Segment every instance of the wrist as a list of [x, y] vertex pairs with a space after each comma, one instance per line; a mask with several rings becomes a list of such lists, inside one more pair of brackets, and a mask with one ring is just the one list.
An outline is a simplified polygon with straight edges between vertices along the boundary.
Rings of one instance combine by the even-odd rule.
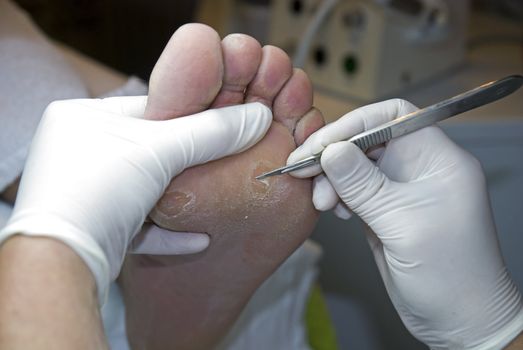
[[[96, 285], [92, 274], [80, 257], [68, 246], [61, 242], [52, 238], [42, 237], [36, 237], [21, 235], [14, 235], [3, 242], [0, 246], [0, 268], [2, 281], [18, 285], [22, 282], [29, 281], [40, 278], [39, 276], [45, 276], [47, 283], [60, 286], [65, 282], [69, 281], [87, 296], [96, 298]], [[25, 273], [17, 273], [20, 269]]]
[[[56, 215], [49, 213], [41, 213], [33, 211], [19, 213], [15, 209], [6, 226], [0, 232], [0, 244], [17, 236], [16, 242], [38, 242], [29, 240], [31, 238], [46, 240], [60, 244], [63, 248], [76, 254], [75, 258], [80, 258], [94, 276], [98, 292], [98, 300], [101, 306], [105, 303], [108, 291], [110, 281], [109, 272], [109, 264], [106, 258], [106, 254], [95, 239], [75, 224], [69, 221], [63, 219], [60, 215]], [[27, 240], [21, 240], [25, 236]]]
[[90, 348], [94, 343], [99, 347], [106, 347], [101, 324], [96, 293], [96, 284], [91, 272], [79, 256], [68, 246], [54, 239], [15, 235], [0, 245], [0, 317], [0, 348], [19, 349], [31, 348], [35, 349], [46, 348], [61, 349], [72, 348], [72, 344], [84, 344]]

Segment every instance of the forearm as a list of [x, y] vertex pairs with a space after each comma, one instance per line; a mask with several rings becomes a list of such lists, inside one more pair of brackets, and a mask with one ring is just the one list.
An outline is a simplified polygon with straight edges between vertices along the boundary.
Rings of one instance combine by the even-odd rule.
[[523, 348], [523, 333], [520, 333], [519, 336], [514, 339], [505, 349], [506, 350], [522, 350]]
[[53, 239], [29, 237], [17, 235], [0, 245], [0, 318], [0, 349], [107, 349], [100, 316], [96, 291], [96, 285], [92, 274], [78, 255], [67, 246]]

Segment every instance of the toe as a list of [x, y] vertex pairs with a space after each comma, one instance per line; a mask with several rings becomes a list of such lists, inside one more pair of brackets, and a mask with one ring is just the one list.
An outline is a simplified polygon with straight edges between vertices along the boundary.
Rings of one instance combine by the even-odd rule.
[[295, 145], [299, 146], [313, 133], [318, 130], [325, 125], [324, 119], [320, 111], [316, 108], [312, 108], [304, 115], [298, 121], [294, 130], [294, 135]]
[[273, 46], [267, 45], [262, 48], [262, 58], [257, 73], [247, 88], [245, 102], [260, 102], [272, 108], [274, 100], [284, 85], [291, 76], [293, 71], [291, 61], [287, 54], [282, 50]]
[[224, 38], [221, 44], [223, 56], [224, 68], [224, 74], [222, 87], [212, 105], [213, 108], [216, 108], [230, 105], [243, 103], [244, 99], [244, 94], [247, 86], [253, 79], [257, 71], [261, 61], [262, 53], [261, 47], [257, 40], [245, 34], [231, 34]]
[[305, 72], [300, 69], [294, 69], [292, 75], [282, 88], [274, 100], [273, 109], [273, 115], [275, 120], [282, 123], [288, 128], [290, 132], [293, 132], [299, 119], [312, 108], [313, 98], [312, 85]]
[[223, 69], [222, 51], [219, 36], [212, 28], [205, 25], [192, 23], [182, 26], [172, 36], [161, 55], [152, 72], [149, 85], [149, 96], [145, 114], [146, 119], [168, 119], [198, 112], [208, 108], [217, 95], [222, 85]]

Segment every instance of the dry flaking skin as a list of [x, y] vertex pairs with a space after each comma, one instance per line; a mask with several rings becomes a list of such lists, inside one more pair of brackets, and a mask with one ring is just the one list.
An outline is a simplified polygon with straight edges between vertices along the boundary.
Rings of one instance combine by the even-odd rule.
[[[151, 219], [160, 226], [171, 230], [191, 232], [205, 232], [211, 236], [211, 245], [207, 252], [202, 253], [202, 261], [210, 260], [219, 244], [228, 245], [230, 251], [233, 245], [242, 248], [237, 254], [247, 266], [265, 264], [276, 266], [308, 236], [316, 218], [316, 213], [311, 204], [311, 185], [310, 180], [295, 179], [287, 175], [270, 178], [263, 181], [256, 180], [255, 176], [285, 163], [287, 154], [294, 148], [294, 140], [286, 128], [275, 121], [264, 139], [254, 147], [240, 154], [187, 170], [172, 181], [165, 194], [150, 215]], [[184, 256], [171, 258], [181, 260]]]
[[[176, 231], [206, 232], [214, 238], [217, 228], [230, 223], [237, 224], [238, 218], [245, 224], [245, 216], [255, 220], [257, 210], [263, 213], [263, 220], [272, 220], [278, 217], [284, 208], [291, 210], [312, 209], [310, 202], [310, 181], [293, 178], [287, 175], [268, 178], [261, 181], [254, 179], [257, 175], [284, 164], [286, 160], [286, 154], [295, 147], [293, 139], [285, 127], [275, 121], [264, 139], [254, 147], [240, 154], [189, 169], [172, 181], [164, 195], [150, 214], [151, 219], [161, 227]], [[292, 197], [301, 192], [307, 193], [301, 204]], [[203, 215], [214, 218], [212, 222], [201, 219]], [[294, 221], [286, 216], [283, 221]]]

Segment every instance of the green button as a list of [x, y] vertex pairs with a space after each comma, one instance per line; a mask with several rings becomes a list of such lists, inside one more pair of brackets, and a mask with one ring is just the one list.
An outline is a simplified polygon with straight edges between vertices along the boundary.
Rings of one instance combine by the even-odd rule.
[[358, 62], [355, 56], [353, 55], [349, 55], [345, 57], [343, 61], [343, 67], [344, 69], [347, 73], [352, 75], [352, 74], [356, 73], [356, 72], [358, 68]]

